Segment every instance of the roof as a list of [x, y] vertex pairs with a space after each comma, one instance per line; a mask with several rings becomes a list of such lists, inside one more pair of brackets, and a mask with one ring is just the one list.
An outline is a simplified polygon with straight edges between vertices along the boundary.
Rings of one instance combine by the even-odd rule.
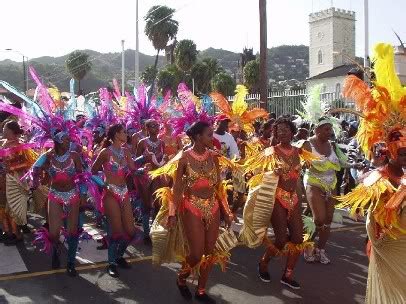
[[307, 79], [308, 80], [312, 80], [330, 78], [342, 76], [346, 76], [351, 69], [356, 68], [357, 68], [357, 65], [356, 64], [352, 64], [350, 65], [343, 65], [339, 66], [327, 71], [314, 76]]

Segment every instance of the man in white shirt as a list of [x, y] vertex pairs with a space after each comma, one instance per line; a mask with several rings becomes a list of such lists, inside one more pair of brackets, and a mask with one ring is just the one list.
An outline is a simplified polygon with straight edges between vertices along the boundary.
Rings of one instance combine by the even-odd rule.
[[221, 154], [227, 158], [230, 159], [240, 158], [240, 153], [236, 142], [234, 138], [228, 131], [228, 126], [231, 120], [225, 115], [219, 115], [217, 119], [218, 124], [213, 136], [221, 143]]

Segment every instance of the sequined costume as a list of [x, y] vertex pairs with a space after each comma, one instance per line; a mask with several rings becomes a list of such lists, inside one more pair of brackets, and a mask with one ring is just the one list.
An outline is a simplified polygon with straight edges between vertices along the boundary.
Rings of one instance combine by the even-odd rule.
[[380, 43], [375, 47], [374, 62], [374, 73], [376, 78], [373, 83], [373, 87], [369, 88], [364, 82], [353, 76], [347, 78], [343, 88], [343, 94], [347, 98], [355, 101], [356, 109], [361, 117], [357, 135], [357, 139], [365, 154], [369, 157], [375, 143], [385, 143], [387, 150], [386, 156], [390, 159], [390, 163], [382, 168], [372, 171], [356, 188], [346, 195], [336, 199], [340, 201], [338, 208], [350, 208], [351, 214], [367, 212], [366, 228], [370, 242], [370, 255], [366, 296], [366, 304], [397, 304], [406, 303], [406, 202], [406, 186], [405, 175], [401, 176], [403, 164], [398, 161], [399, 153], [406, 148], [406, 88], [403, 88], [395, 70], [393, 45]]
[[[168, 262], [182, 262], [182, 267], [178, 274], [178, 279], [185, 283], [188, 276], [194, 271], [200, 273], [199, 282], [198, 287], [203, 290], [211, 265], [218, 263], [224, 269], [229, 257], [229, 251], [237, 244], [237, 240], [234, 234], [226, 231], [220, 234], [217, 240], [216, 247], [212, 254], [203, 257], [199, 263], [190, 267], [187, 261], [189, 254], [189, 245], [185, 233], [185, 229], [187, 229], [182, 221], [182, 213], [187, 211], [191, 213], [202, 220], [206, 229], [210, 227], [213, 216], [219, 210], [225, 215], [230, 217], [232, 215], [227, 202], [225, 184], [219, 181], [217, 174], [217, 170], [214, 164], [214, 157], [218, 157], [216, 153], [211, 151], [207, 159], [202, 166], [200, 170], [193, 168], [190, 163], [191, 155], [191, 150], [181, 152], [163, 167], [150, 173], [154, 179], [154, 177], [161, 174], [167, 174], [173, 177], [177, 169], [178, 163], [181, 158], [185, 159], [186, 163], [186, 171], [183, 177], [184, 185], [183, 198], [178, 206], [174, 204], [173, 195], [171, 188], [162, 188], [157, 191], [157, 195], [161, 202], [162, 206], [151, 228], [151, 236], [153, 244], [153, 264], [160, 264]], [[216, 189], [209, 198], [200, 198], [195, 195], [199, 190], [210, 189]], [[169, 216], [176, 216], [177, 220], [176, 226], [170, 230], [166, 229], [166, 222]], [[232, 165], [226, 159], [219, 163]], [[200, 283], [201, 276], [205, 276], [204, 283]], [[206, 168], [212, 168], [208, 172]]]
[[342, 152], [337, 148], [335, 144], [331, 144], [331, 154], [327, 157], [318, 153], [316, 149], [313, 144], [309, 141], [313, 154], [317, 155], [319, 159], [312, 162], [310, 168], [306, 170], [304, 177], [304, 184], [306, 188], [308, 184], [319, 188], [325, 193], [331, 196], [332, 191], [336, 188], [337, 180], [336, 172], [341, 170], [341, 164], [344, 163], [344, 159], [341, 163], [338, 154], [342, 155]]
[[[129, 169], [126, 161], [124, 158], [124, 153], [122, 150], [118, 154], [113, 151], [111, 146], [108, 149], [109, 157], [109, 161], [103, 165], [104, 170], [108, 172], [112, 175], [120, 177], [124, 179], [129, 173]], [[120, 185], [108, 184], [109, 189], [108, 191], [112, 194], [116, 201], [120, 206], [126, 201], [127, 201], [129, 197], [129, 193], [126, 184]], [[105, 196], [107, 192], [107, 189], [104, 189], [103, 196]], [[115, 156], [119, 160], [117, 161], [115, 160]]]
[[[278, 153], [274, 147], [270, 147], [260, 152], [256, 153], [246, 160], [245, 167], [246, 172], [256, 172], [249, 181], [248, 185], [250, 189], [243, 214], [244, 222], [243, 227], [240, 233], [240, 237], [244, 244], [251, 248], [256, 248], [265, 242], [269, 244], [266, 236], [275, 202], [279, 204], [284, 208], [288, 210], [288, 217], [292, 209], [299, 203], [296, 192], [290, 192], [284, 189], [279, 186], [279, 180], [290, 180], [297, 181], [300, 177], [301, 164], [294, 165], [288, 161]], [[316, 160], [317, 156], [301, 148], [296, 148], [302, 164], [310, 164], [310, 162]], [[306, 242], [295, 247], [301, 250], [310, 243]], [[279, 176], [274, 173], [276, 169], [280, 170]], [[287, 248], [293, 246], [287, 245]]]

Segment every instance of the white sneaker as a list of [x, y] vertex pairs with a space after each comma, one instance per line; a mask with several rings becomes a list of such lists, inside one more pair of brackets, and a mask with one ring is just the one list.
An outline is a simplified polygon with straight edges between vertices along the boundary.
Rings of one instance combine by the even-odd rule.
[[328, 258], [324, 249], [321, 249], [319, 252], [319, 261], [320, 263], [325, 265], [330, 264], [330, 259]]
[[315, 258], [314, 251], [313, 249], [306, 249], [303, 251], [303, 255], [304, 259], [307, 263], [311, 263], [315, 262]]

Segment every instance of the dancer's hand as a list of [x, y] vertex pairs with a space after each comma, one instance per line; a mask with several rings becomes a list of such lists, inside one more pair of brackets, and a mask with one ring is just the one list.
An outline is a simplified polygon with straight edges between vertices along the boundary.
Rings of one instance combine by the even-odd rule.
[[176, 225], [176, 216], [169, 216], [167, 220], [167, 227], [169, 230], [175, 227]]
[[225, 225], [228, 230], [231, 226], [234, 218], [234, 215], [232, 214], [230, 214], [224, 217], [224, 219]]

